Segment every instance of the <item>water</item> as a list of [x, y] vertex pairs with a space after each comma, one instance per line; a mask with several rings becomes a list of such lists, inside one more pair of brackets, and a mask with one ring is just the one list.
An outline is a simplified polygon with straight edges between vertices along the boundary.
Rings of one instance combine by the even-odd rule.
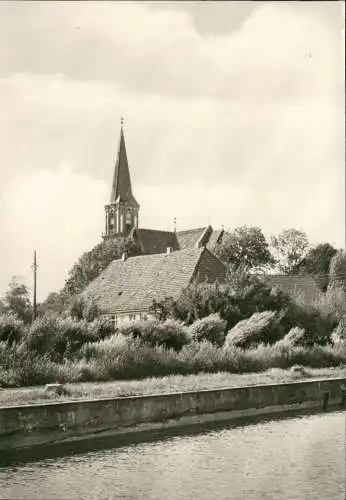
[[264, 422], [238, 427], [234, 426], [190, 436], [180, 436], [160, 441], [99, 451], [61, 458], [48, 459], [0, 469], [0, 497], [11, 499], [73, 499], [180, 500], [251, 500], [255, 499], [286, 500], [345, 500], [345, 415], [341, 412]]

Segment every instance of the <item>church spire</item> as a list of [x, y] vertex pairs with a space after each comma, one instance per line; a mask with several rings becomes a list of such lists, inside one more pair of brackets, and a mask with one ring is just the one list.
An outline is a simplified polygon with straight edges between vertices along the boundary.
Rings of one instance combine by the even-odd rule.
[[123, 118], [121, 118], [121, 123], [120, 138], [112, 185], [110, 203], [123, 202], [129, 203], [132, 206], [138, 207], [139, 206], [132, 193], [131, 181], [124, 136], [123, 125]]
[[132, 192], [131, 180], [126, 150], [123, 126], [123, 117], [121, 117], [121, 121], [120, 138], [115, 167], [114, 172], [111, 192], [110, 203], [105, 206], [106, 212], [106, 231], [104, 235], [107, 238], [120, 235], [127, 236], [130, 232], [132, 228], [138, 228], [138, 214], [139, 206]]

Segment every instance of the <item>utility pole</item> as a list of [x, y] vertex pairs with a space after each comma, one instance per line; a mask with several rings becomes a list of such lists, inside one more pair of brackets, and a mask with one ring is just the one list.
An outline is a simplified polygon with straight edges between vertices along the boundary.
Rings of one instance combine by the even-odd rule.
[[33, 320], [34, 322], [37, 316], [37, 297], [36, 299], [37, 291], [37, 267], [38, 269], [36, 254], [36, 249], [34, 252], [34, 258], [32, 267], [34, 275], [34, 279], [33, 298]]

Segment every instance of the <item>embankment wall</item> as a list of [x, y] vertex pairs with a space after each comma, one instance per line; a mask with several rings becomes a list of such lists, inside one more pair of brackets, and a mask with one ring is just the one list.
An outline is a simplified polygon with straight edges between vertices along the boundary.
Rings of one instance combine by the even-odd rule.
[[314, 410], [341, 407], [345, 404], [345, 395], [346, 379], [336, 379], [314, 380], [282, 384], [250, 386], [217, 390], [206, 390], [195, 392], [190, 392], [82, 401], [74, 401], [0, 408], [0, 451], [16, 449], [38, 445], [89, 439], [95, 436], [117, 435], [211, 422], [278, 413], [285, 413], [292, 410], [307, 409]]

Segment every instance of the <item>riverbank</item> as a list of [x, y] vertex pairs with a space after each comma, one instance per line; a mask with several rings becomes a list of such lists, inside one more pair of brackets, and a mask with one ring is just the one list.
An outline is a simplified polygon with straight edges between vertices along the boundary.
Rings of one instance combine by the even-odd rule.
[[51, 392], [46, 392], [44, 386], [10, 389], [0, 389], [0, 407], [9, 406], [40, 404], [49, 402], [78, 401], [105, 398], [136, 396], [143, 396], [153, 394], [160, 394], [206, 390], [240, 387], [267, 384], [285, 383], [316, 378], [346, 378], [346, 367], [341, 368], [327, 368], [315, 369], [305, 368], [301, 371], [277, 369], [271, 369], [264, 372], [239, 374], [232, 374], [227, 372], [213, 373], [203, 373], [196, 375], [173, 375], [165, 377], [148, 378], [143, 380], [117, 381], [98, 383], [98, 382], [65, 384], [68, 394], [59, 396]]
[[174, 429], [198, 426], [211, 423], [245, 419], [255, 417], [277, 415], [300, 411], [322, 411], [345, 408], [346, 377], [317, 379], [275, 384], [254, 385], [250, 386], [149, 395], [75, 401], [53, 402], [42, 404], [7, 406], [0, 408], [0, 450], [5, 461], [16, 450], [29, 450], [44, 446], [70, 445], [75, 446], [77, 442], [90, 442], [91, 447], [93, 440], [130, 437], [153, 432], [163, 433], [170, 429]]

